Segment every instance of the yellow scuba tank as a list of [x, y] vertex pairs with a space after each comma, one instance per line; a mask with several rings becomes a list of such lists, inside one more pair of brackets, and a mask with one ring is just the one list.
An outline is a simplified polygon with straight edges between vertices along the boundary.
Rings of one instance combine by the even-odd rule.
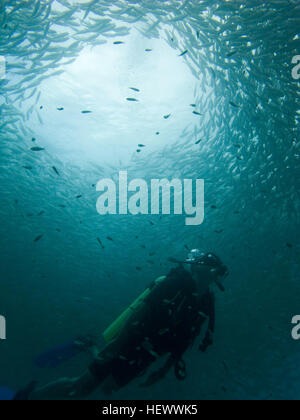
[[[107, 344], [115, 338], [119, 334], [125, 323], [129, 317], [133, 312], [139, 308], [139, 307], [145, 300], [150, 293], [152, 289], [148, 288], [120, 315], [103, 333], [104, 340]], [[165, 280], [166, 276], [163, 276], [156, 279], [155, 284], [157, 284], [162, 281]]]

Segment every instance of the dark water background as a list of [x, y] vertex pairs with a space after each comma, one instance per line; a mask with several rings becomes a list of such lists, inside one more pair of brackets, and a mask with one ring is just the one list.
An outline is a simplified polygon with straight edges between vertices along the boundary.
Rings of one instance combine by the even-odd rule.
[[[299, 398], [299, 343], [291, 339], [291, 318], [300, 313], [299, 250], [299, 83], [292, 78], [292, 57], [299, 53], [299, 2], [295, 1], [129, 1], [74, 2], [68, 1], [0, 1], [0, 54], [7, 59], [7, 75], [0, 83], [0, 183], [1, 187], [0, 226], [0, 313], [7, 318], [7, 340], [0, 342], [0, 383], [15, 389], [35, 378], [44, 383], [61, 376], [75, 376], [83, 372], [89, 360], [83, 355], [54, 370], [39, 370], [32, 361], [40, 352], [85, 333], [100, 333], [155, 278], [172, 268], [167, 259], [171, 256], [182, 258], [187, 254], [184, 246], [210, 249], [220, 255], [230, 269], [226, 294], [217, 294], [217, 321], [215, 343], [205, 355], [197, 353], [196, 347], [186, 354], [188, 378], [180, 384], [171, 374], [159, 384], [146, 390], [134, 383], [116, 395], [117, 399], [185, 399]], [[125, 168], [132, 178], [205, 178], [205, 223], [198, 227], [186, 227], [182, 216], [99, 216], [96, 211], [97, 194], [93, 186], [102, 177], [114, 177]], [[100, 57], [92, 79], [86, 68], [79, 72], [77, 62], [91, 45], [94, 56]], [[134, 108], [124, 98], [136, 95], [127, 88], [137, 85], [146, 94]], [[140, 141], [149, 147], [139, 155], [135, 150]], [[164, 55], [172, 67], [156, 67]], [[154, 56], [147, 61], [145, 49], [152, 47]], [[200, 119], [193, 114], [192, 103], [203, 115]], [[80, 112], [85, 109], [93, 111], [88, 120]], [[46, 149], [40, 153], [29, 150], [35, 145]], [[100, 249], [97, 237], [101, 238], [106, 249]], [[111, 50], [118, 59], [109, 61]], [[120, 40], [126, 44], [117, 46], [112, 43]], [[43, 238], [38, 243], [33, 240], [42, 234]], [[170, 120], [162, 118], [172, 112]], [[104, 398], [99, 392], [92, 397]], [[110, 81], [115, 72], [115, 82]]]

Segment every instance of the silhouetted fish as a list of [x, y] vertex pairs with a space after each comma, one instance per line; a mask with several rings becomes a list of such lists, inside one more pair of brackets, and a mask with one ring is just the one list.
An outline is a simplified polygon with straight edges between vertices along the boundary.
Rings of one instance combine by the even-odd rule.
[[60, 175], [56, 167], [54, 165], [52, 168], [55, 173], [59, 176], [60, 176]]
[[225, 56], [228, 58], [232, 57], [233, 56], [237, 53], [237, 51], [233, 51], [229, 53]]
[[43, 151], [46, 149], [39, 147], [32, 147], [31, 150], [35, 152]]
[[38, 242], [42, 239], [44, 235], [38, 235], [34, 240], [34, 242]]
[[106, 249], [105, 248], [100, 238], [98, 237], [97, 236], [97, 240], [100, 245], [102, 248], [102, 249]]
[[231, 101], [229, 102], [232, 107], [237, 108], [241, 108], [241, 106]]
[[186, 50], [182, 52], [179, 56], [180, 57], [181, 57], [187, 54], [188, 52], [188, 50]]

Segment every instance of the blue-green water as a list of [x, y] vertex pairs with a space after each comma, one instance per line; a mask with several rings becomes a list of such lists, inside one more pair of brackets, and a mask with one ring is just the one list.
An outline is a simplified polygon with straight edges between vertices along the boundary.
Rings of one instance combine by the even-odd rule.
[[[299, 343], [291, 338], [291, 318], [300, 313], [299, 182], [299, 83], [293, 76], [292, 58], [300, 54], [299, 37], [300, 10], [298, 1], [174, 1], [86, 1], [56, 0], [0, 1], [0, 55], [6, 59], [6, 77], [0, 80], [0, 183], [1, 187], [0, 226], [0, 313], [7, 319], [7, 341], [0, 341], [0, 383], [15, 389], [35, 378], [43, 384], [60, 376], [78, 376], [90, 362], [85, 354], [54, 370], [39, 370], [32, 361], [42, 351], [85, 333], [99, 334], [155, 278], [170, 271], [169, 257], [184, 258], [187, 252], [185, 246], [214, 250], [230, 268], [225, 295], [217, 291], [217, 320], [214, 346], [204, 355], [192, 348], [186, 355], [188, 376], [185, 382], [178, 382], [171, 374], [160, 383], [146, 390], [134, 383], [116, 394], [116, 398], [165, 399], [299, 399]], [[116, 179], [120, 170], [127, 170], [130, 178], [205, 179], [205, 221], [200, 227], [186, 227], [183, 216], [167, 216], [100, 216], [96, 210], [97, 193], [95, 185], [102, 177]], [[147, 146], [139, 153], [135, 152], [141, 143]], [[139, 102], [128, 102], [125, 98], [137, 98]], [[104, 398], [99, 391], [93, 398]], [[96, 239], [101, 238], [104, 250]]]

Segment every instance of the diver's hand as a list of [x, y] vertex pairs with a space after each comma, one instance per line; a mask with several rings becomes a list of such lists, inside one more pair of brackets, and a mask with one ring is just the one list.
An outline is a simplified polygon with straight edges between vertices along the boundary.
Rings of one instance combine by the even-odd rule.
[[205, 351], [206, 353], [207, 348], [213, 344], [213, 332], [209, 330], [208, 330], [202, 344], [199, 346], [199, 350], [204, 353]]

